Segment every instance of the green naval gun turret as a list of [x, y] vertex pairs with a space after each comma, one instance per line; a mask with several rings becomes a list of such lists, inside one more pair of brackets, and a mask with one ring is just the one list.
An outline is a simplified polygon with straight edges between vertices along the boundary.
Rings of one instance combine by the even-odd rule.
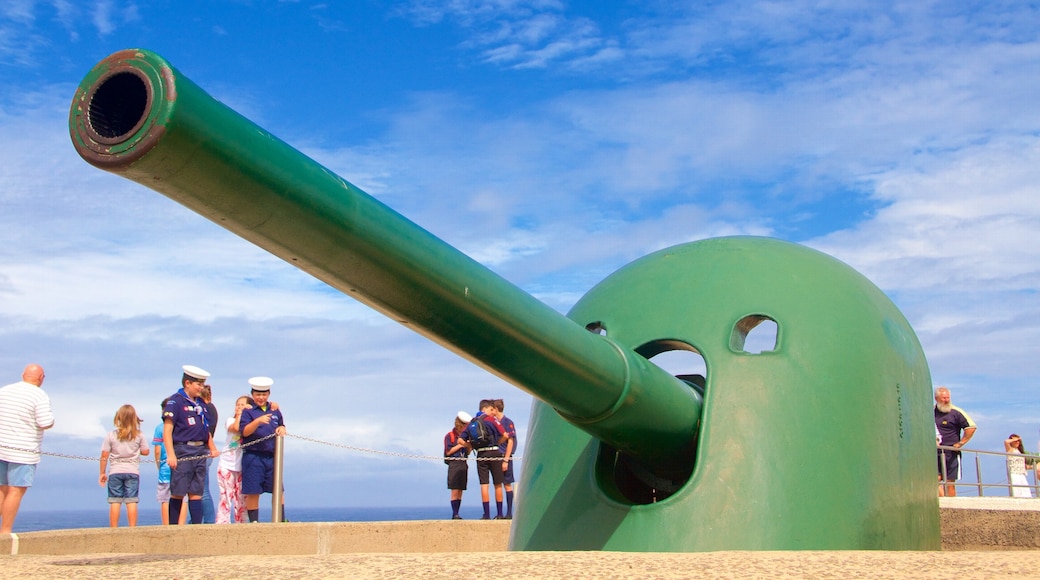
[[[802, 246], [765, 238], [737, 237], [700, 241], [663, 250], [624, 267], [592, 290], [564, 317], [209, 96], [158, 55], [145, 50], [125, 50], [107, 57], [90, 71], [77, 90], [70, 113], [70, 133], [77, 151], [89, 163], [152, 188], [525, 390], [535, 397], [510, 542], [511, 549], [667, 551], [871, 549], [940, 549], [929, 372], [920, 344], [905, 318], [880, 290], [845, 264]], [[647, 359], [672, 349], [700, 353], [707, 371], [701, 376], [672, 376]], [[767, 319], [776, 325], [775, 345], [758, 355], [743, 350], [748, 332]]]

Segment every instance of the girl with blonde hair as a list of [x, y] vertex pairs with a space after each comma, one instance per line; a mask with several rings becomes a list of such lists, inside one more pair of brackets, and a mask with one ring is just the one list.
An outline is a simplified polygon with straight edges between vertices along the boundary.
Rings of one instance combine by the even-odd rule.
[[138, 512], [137, 506], [139, 487], [139, 457], [149, 455], [149, 444], [140, 429], [141, 420], [133, 406], [127, 404], [120, 407], [114, 416], [113, 423], [116, 429], [107, 434], [101, 449], [99, 485], [107, 487], [108, 495], [110, 527], [117, 527], [120, 514], [120, 505], [126, 504], [128, 527], [136, 527]]

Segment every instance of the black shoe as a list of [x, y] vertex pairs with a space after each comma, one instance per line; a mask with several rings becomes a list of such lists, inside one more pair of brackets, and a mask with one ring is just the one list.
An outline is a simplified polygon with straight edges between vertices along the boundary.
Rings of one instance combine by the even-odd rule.
[[489, 520], [492, 519], [488, 516], [483, 516], [479, 519], [484, 520]]
[[506, 520], [510, 520], [512, 519], [512, 515], [504, 515], [506, 516], [502, 516], [500, 519]]
[[456, 514], [457, 515], [453, 515], [451, 519], [455, 520], [459, 520], [463, 519], [461, 516]]

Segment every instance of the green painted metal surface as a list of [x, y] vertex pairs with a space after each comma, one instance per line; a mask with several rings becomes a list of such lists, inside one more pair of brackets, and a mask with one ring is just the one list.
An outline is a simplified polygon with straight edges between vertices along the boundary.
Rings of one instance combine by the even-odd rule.
[[[633, 350], [662, 341], [695, 349], [704, 357], [706, 380], [703, 419], [692, 477], [679, 491], [655, 503], [615, 467], [603, 444], [562, 421], [543, 405], [535, 403], [521, 482], [524, 510], [516, 515], [510, 548], [657, 551], [868, 549], [940, 549], [930, 377], [923, 352], [908, 322], [880, 290], [844, 263], [802, 246], [765, 238], [737, 237], [708, 240], [666, 249], [630, 264], [592, 289], [568, 315], [577, 322], [601, 321], [612, 339]], [[776, 322], [776, 349], [756, 355], [743, 351], [743, 330], [765, 317]]]
[[[565, 318], [215, 100], [153, 52], [130, 50], [113, 54], [90, 71], [77, 90], [70, 113], [70, 132], [77, 151], [89, 162], [158, 191], [346, 293], [497, 374], [540, 399], [533, 410], [511, 543], [513, 549], [709, 550], [732, 549], [939, 549], [932, 429], [929, 423], [930, 382], [924, 356], [909, 325], [880, 290], [840, 262], [796, 245], [759, 238], [716, 239], [665, 250], [625, 267], [595, 288]], [[708, 367], [705, 385], [677, 380], [644, 358], [675, 347], [697, 349]], [[779, 325], [776, 351], [757, 355], [741, 353], [742, 332], [765, 316]]]
[[144, 49], [117, 52], [96, 65], [79, 85], [70, 110], [70, 132], [75, 148], [86, 161], [156, 190], [344, 292], [455, 351], [549, 403], [591, 433], [626, 450], [665, 472], [692, 452], [701, 403], [697, 393], [644, 358], [582, 328], [209, 96], [161, 57]]

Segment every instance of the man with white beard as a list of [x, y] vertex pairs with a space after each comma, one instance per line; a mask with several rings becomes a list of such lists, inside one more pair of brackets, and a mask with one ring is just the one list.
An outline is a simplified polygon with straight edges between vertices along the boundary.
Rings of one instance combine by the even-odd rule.
[[[936, 405], [934, 409], [935, 424], [939, 434], [941, 445], [960, 449], [971, 439], [976, 430], [976, 426], [968, 414], [961, 409], [951, 404], [951, 396], [948, 388], [941, 386], [935, 389], [935, 397]], [[960, 451], [942, 450], [937, 450], [939, 490], [939, 496], [956, 497], [956, 487], [952, 484], [960, 478]], [[946, 477], [944, 481], [944, 464]]]

